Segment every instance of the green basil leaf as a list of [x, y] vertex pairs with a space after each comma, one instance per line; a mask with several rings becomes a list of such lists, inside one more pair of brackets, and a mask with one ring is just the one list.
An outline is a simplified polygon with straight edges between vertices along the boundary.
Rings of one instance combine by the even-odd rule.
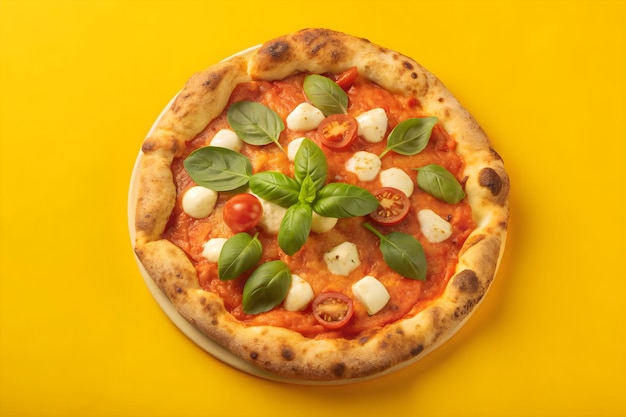
[[309, 236], [312, 222], [312, 210], [309, 204], [300, 203], [292, 206], [287, 210], [279, 228], [278, 239], [279, 247], [288, 255], [292, 255], [302, 248]]
[[326, 177], [328, 168], [327, 161], [325, 155], [319, 146], [309, 139], [304, 139], [295, 156], [294, 163], [294, 168], [295, 178], [300, 184], [307, 177], [311, 178], [315, 184], [315, 190], [318, 191], [323, 187]]
[[430, 164], [418, 169], [417, 183], [420, 188], [431, 195], [450, 204], [455, 204], [464, 199], [465, 195], [462, 187], [453, 174], [443, 167], [436, 164]]
[[360, 216], [364, 216], [375, 210], [379, 206], [379, 201], [368, 191], [355, 185], [342, 183], [330, 183], [325, 186], [317, 193], [317, 197], [313, 204], [313, 211], [320, 215], [325, 217], [344, 218]]
[[315, 200], [316, 196], [316, 188], [314, 182], [309, 175], [302, 181], [299, 196], [299, 200], [301, 203], [310, 204]]
[[392, 151], [404, 155], [414, 155], [420, 152], [427, 146], [434, 126], [438, 120], [436, 117], [427, 117], [425, 118], [414, 118], [405, 120], [399, 123], [390, 133], [387, 140], [387, 146], [380, 155], [381, 159], [387, 152]]
[[240, 101], [230, 105], [227, 112], [227, 116], [228, 122], [237, 135], [246, 143], [254, 145], [263, 145], [274, 142], [282, 149], [278, 141], [281, 133], [285, 127], [281, 117], [273, 110], [261, 103], [248, 101]]
[[261, 243], [256, 234], [253, 238], [247, 233], [243, 232], [235, 235], [227, 240], [222, 249], [218, 261], [218, 275], [221, 280], [231, 280], [237, 278], [244, 272], [255, 266], [261, 258], [263, 250]]
[[265, 263], [259, 266], [250, 276], [244, 286], [242, 304], [244, 312], [248, 314], [256, 314], [268, 311], [280, 304], [285, 298], [291, 282], [291, 273], [287, 265], [281, 261], [277, 260]]
[[424, 251], [420, 242], [411, 235], [399, 232], [394, 232], [384, 235], [379, 232], [370, 225], [366, 223], [363, 225], [380, 239], [379, 246], [386, 264], [393, 270], [398, 273], [407, 278], [419, 280], [426, 280], [427, 263]]
[[250, 161], [246, 157], [239, 153], [226, 148], [211, 146], [206, 146], [193, 151], [183, 162], [185, 168], [193, 181], [197, 184], [215, 191], [229, 191], [246, 185], [252, 172], [252, 166]]
[[305, 77], [303, 84], [304, 92], [310, 102], [327, 116], [340, 113], [346, 114], [348, 106], [348, 96], [345, 91], [329, 78], [321, 75], [313, 74]]
[[274, 172], [267, 171], [257, 173], [251, 176], [249, 180], [249, 184], [252, 192], [265, 200], [270, 201], [282, 207], [287, 208], [298, 202], [298, 198], [300, 193], [300, 186], [295, 180], [280, 172]]

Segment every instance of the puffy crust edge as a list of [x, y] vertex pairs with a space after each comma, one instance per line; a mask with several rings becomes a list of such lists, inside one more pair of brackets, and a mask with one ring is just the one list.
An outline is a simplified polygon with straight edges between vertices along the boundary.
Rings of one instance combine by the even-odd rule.
[[[481, 301], [493, 281], [504, 247], [508, 218], [509, 180], [500, 157], [491, 149], [489, 140], [478, 124], [434, 75], [411, 59], [393, 51], [377, 46], [364, 39], [325, 29], [307, 29], [264, 43], [248, 62], [238, 58], [214, 66], [191, 78], [144, 144], [136, 216], [137, 237], [135, 247], [138, 258], [181, 315], [205, 334], [238, 356], [273, 374], [288, 378], [323, 381], [366, 377], [411, 363], [449, 338]], [[222, 111], [235, 85], [249, 79], [280, 79], [297, 72], [339, 72], [356, 65], [360, 72], [385, 88], [417, 97], [427, 113], [436, 115], [457, 141], [459, 153], [467, 160], [465, 190], [479, 226], [468, 238], [460, 254], [457, 269], [442, 297], [417, 315], [390, 325], [370, 338], [353, 340], [327, 340], [307, 339], [295, 332], [281, 328], [266, 326], [244, 327], [226, 311], [220, 298], [198, 287], [195, 269], [182, 250], [160, 238], [173, 205], [175, 193], [169, 165], [186, 141], [191, 139]]]

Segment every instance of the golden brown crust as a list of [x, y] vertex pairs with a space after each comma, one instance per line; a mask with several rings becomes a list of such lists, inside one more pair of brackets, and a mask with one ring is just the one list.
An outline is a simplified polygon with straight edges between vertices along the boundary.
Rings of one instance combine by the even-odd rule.
[[[201, 331], [236, 355], [275, 375], [300, 380], [332, 380], [358, 378], [376, 375], [413, 362], [450, 337], [481, 301], [492, 282], [504, 247], [508, 218], [509, 180], [501, 160], [478, 124], [436, 77], [412, 59], [359, 38], [326, 29], [307, 29], [264, 43], [249, 60], [235, 59], [213, 67], [193, 77], [144, 143], [136, 216], [136, 253], [148, 272], [182, 315]], [[435, 115], [458, 143], [458, 151], [465, 161], [465, 191], [478, 227], [467, 239], [461, 251], [456, 271], [442, 296], [417, 315], [387, 326], [372, 337], [352, 340], [337, 339], [327, 340], [308, 339], [298, 333], [282, 328], [267, 326], [245, 327], [227, 312], [218, 296], [199, 288], [194, 268], [182, 250], [160, 238], [174, 203], [175, 191], [169, 166], [185, 142], [193, 138], [222, 111], [234, 86], [248, 78], [264, 80], [280, 79], [297, 72], [339, 72], [356, 65], [360, 73], [388, 90], [417, 98], [426, 114]]]

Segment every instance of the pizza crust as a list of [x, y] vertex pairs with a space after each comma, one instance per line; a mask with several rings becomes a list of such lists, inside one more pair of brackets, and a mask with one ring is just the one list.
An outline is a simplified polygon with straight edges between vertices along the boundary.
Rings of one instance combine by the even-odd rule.
[[[275, 375], [296, 380], [323, 381], [347, 380], [377, 375], [412, 363], [450, 337], [482, 300], [493, 280], [504, 248], [508, 218], [509, 180], [500, 157], [492, 150], [489, 140], [478, 124], [436, 77], [412, 59], [359, 38], [326, 29], [307, 29], [266, 42], [249, 59], [237, 57], [211, 67], [191, 78], [143, 144], [135, 225], [136, 233], [135, 251], [141, 263], [180, 314], [202, 332], [237, 356]], [[194, 267], [182, 250], [160, 237], [164, 231], [176, 197], [170, 166], [173, 159], [210, 121], [222, 112], [235, 85], [250, 79], [269, 80], [281, 79], [297, 72], [336, 73], [357, 66], [360, 73], [390, 91], [411, 95], [418, 99], [426, 114], [435, 115], [458, 143], [458, 151], [466, 162], [465, 191], [478, 227], [467, 239], [460, 253], [457, 268], [442, 296], [425, 309], [414, 316], [389, 325], [371, 337], [351, 340], [339, 339], [324, 340], [309, 339], [291, 330], [268, 326], [244, 326], [228, 313], [219, 297], [200, 288]]]

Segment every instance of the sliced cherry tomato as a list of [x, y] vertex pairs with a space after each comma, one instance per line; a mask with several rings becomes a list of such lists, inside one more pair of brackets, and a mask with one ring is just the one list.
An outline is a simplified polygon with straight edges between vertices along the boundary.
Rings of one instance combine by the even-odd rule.
[[381, 224], [388, 225], [396, 224], [403, 220], [408, 214], [410, 206], [410, 201], [404, 192], [392, 187], [382, 187], [372, 193], [379, 200], [379, 205], [375, 211], [370, 214], [370, 217], [375, 221]]
[[352, 86], [358, 76], [358, 71], [357, 67], [352, 67], [339, 74], [335, 77], [335, 81], [344, 91], [348, 91]]
[[238, 194], [231, 198], [225, 203], [223, 211], [223, 217], [224, 221], [231, 229], [235, 233], [250, 231], [259, 223], [263, 213], [263, 208], [258, 198], [251, 194], [246, 193]]
[[358, 123], [354, 117], [344, 114], [334, 114], [325, 118], [318, 127], [317, 132], [319, 139], [323, 145], [336, 150], [343, 150], [349, 147], [353, 142], [357, 136], [358, 128]]
[[325, 292], [316, 297], [312, 305], [313, 314], [317, 321], [325, 327], [329, 329], [337, 329], [343, 326], [349, 321], [353, 314], [353, 301], [347, 296], [338, 292], [331, 291], [329, 292]]

